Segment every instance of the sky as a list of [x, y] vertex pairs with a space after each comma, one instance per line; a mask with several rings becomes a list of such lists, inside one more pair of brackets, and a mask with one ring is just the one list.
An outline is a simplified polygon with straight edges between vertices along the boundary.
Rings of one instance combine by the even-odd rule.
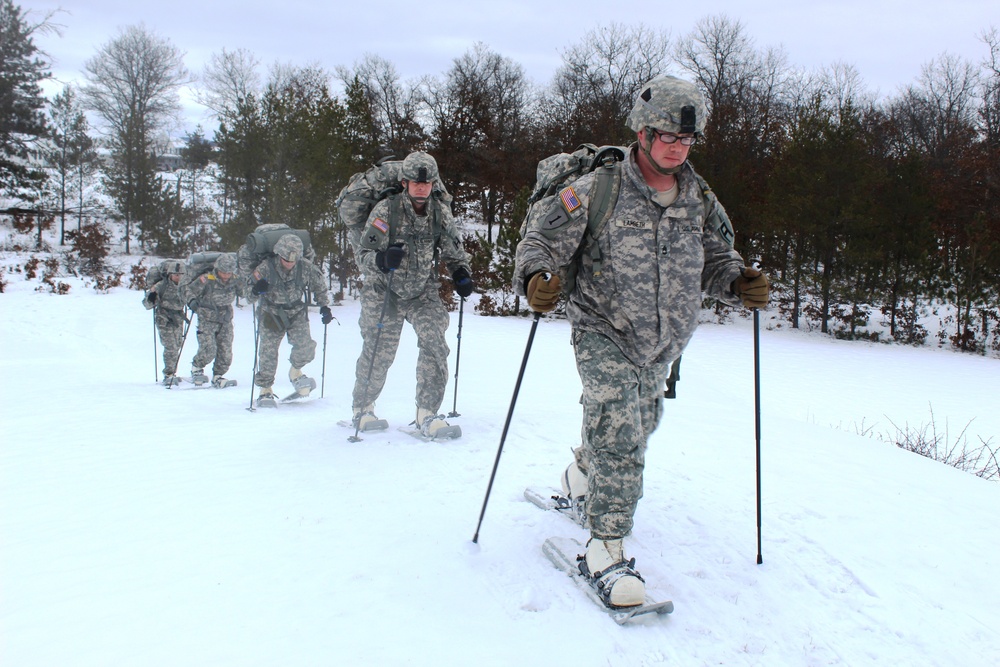
[[[325, 333], [315, 307], [309, 314], [318, 357], [303, 370], [321, 382], [322, 396], [268, 410], [247, 411], [254, 358], [252, 312], [246, 305], [235, 312], [234, 389], [163, 387], [155, 383], [160, 362], [140, 293], [121, 287], [101, 295], [78, 277], [59, 275], [72, 289], [61, 297], [11, 267], [24, 264], [27, 254], [2, 252], [7, 285], [0, 299], [0, 617], [0, 657], [9, 667], [179, 667], [470, 666], [725, 667], [996, 667], [1000, 662], [1000, 485], [909, 452], [870, 436], [934, 420], [951, 442], [967, 424], [970, 445], [1000, 434], [996, 389], [1000, 360], [938, 349], [934, 335], [923, 348], [836, 340], [816, 332], [777, 328], [772, 311], [763, 312], [761, 336], [761, 564], [757, 564], [752, 326], [747, 319], [702, 324], [685, 352], [680, 382], [647, 449], [644, 491], [626, 547], [654, 598], [673, 600], [674, 613], [618, 626], [544, 557], [541, 546], [548, 537], [587, 539], [579, 525], [525, 502], [524, 488], [555, 486], [580, 435], [580, 388], [565, 320], [545, 316], [538, 324], [479, 535], [472, 543], [532, 321], [528, 318], [493, 318], [464, 309], [458, 384], [450, 378], [443, 413], [457, 407], [463, 437], [447, 443], [424, 443], [396, 429], [412, 419], [417, 345], [408, 325], [376, 411], [391, 427], [353, 444], [337, 421], [349, 417], [355, 360], [360, 352], [359, 302], [348, 297]], [[275, 391], [288, 394], [288, 343], [281, 344]], [[447, 337], [456, 371], [459, 314], [453, 311]], [[197, 345], [190, 335], [178, 366], [186, 375]], [[115, 255], [110, 262], [126, 270], [141, 258]], [[0, 237], [9, 249], [10, 226], [1, 224]]]
[[[318, 64], [332, 72], [336, 66], [351, 66], [369, 52], [393, 61], [404, 80], [441, 75], [477, 41], [523, 65], [530, 79], [545, 85], [560, 65], [563, 50], [580, 42], [589, 31], [612, 22], [667, 30], [674, 39], [688, 34], [700, 19], [724, 14], [742, 22], [758, 48], [782, 47], [790, 64], [810, 71], [839, 62], [854, 65], [872, 92], [889, 95], [916, 80], [923, 65], [946, 52], [979, 63], [988, 53], [976, 36], [992, 26], [1000, 29], [1000, 4], [993, 0], [957, 0], [948, 3], [894, 0], [765, 0], [753, 4], [735, 0], [709, 0], [692, 4], [692, 11], [667, 14], [666, 7], [679, 7], [656, 0], [579, 0], [571, 4], [517, 0], [483, 3], [437, 0], [420, 3], [396, 0], [368, 3], [241, 0], [210, 2], [183, 0], [153, 3], [118, 0], [32, 0], [21, 5], [41, 15], [55, 10], [54, 22], [62, 25], [62, 36], [46, 35], [36, 41], [52, 57], [54, 81], [46, 86], [47, 95], [58, 93], [59, 82], [80, 80], [85, 62], [124, 27], [141, 23], [181, 49], [190, 72], [200, 74], [213, 53], [244, 48], [252, 52], [265, 67], [277, 62], [299, 66]], [[183, 95], [186, 123], [215, 124], [187, 90]]]

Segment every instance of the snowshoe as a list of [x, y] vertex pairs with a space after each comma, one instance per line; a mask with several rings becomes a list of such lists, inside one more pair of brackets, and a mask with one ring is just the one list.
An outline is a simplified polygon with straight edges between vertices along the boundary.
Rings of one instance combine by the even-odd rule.
[[209, 382], [209, 377], [205, 374], [203, 369], [192, 369], [191, 376], [191, 382], [196, 386], [200, 387]]
[[277, 408], [277, 402], [274, 394], [269, 390], [265, 390], [261, 392], [256, 400], [255, 405], [258, 408]]
[[220, 375], [215, 375], [212, 380], [212, 385], [213, 387], [222, 389], [237, 386], [237, 381], [232, 379], [228, 379]]
[[162, 381], [162, 385], [169, 388], [181, 384], [182, 380], [180, 377], [174, 374], [165, 375]]

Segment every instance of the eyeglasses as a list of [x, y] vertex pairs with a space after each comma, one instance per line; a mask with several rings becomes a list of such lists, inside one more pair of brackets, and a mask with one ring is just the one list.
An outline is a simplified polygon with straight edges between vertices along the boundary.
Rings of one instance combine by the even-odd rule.
[[650, 128], [657, 139], [666, 144], [672, 144], [679, 141], [684, 146], [691, 146], [697, 143], [697, 136], [681, 136], [671, 133], [661, 132], [653, 128]]

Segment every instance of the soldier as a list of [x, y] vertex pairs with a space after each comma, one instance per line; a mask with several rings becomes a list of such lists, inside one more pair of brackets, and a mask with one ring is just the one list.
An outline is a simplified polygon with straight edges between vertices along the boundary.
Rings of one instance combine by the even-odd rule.
[[234, 333], [233, 322], [233, 301], [238, 296], [246, 297], [247, 290], [245, 281], [236, 277], [237, 257], [235, 253], [223, 253], [215, 260], [212, 271], [202, 274], [188, 284], [186, 292], [189, 305], [198, 317], [197, 337], [199, 345], [198, 351], [193, 360], [191, 376], [193, 383], [200, 386], [209, 381], [203, 370], [214, 359], [212, 385], [218, 389], [236, 385], [236, 381], [224, 378], [232, 363]]
[[583, 389], [582, 443], [563, 477], [563, 489], [579, 509], [591, 535], [581, 569], [610, 607], [628, 607], [644, 603], [644, 583], [623, 551], [623, 538], [631, 532], [634, 512], [641, 494], [645, 447], [662, 414], [662, 389], [671, 361], [681, 355], [697, 324], [703, 291], [727, 304], [763, 308], [769, 300], [769, 285], [761, 271], [747, 267], [731, 245], [732, 229], [724, 210], [687, 160], [690, 147], [703, 136], [707, 110], [702, 95], [692, 83], [662, 75], [644, 86], [627, 121], [638, 137], [621, 163], [617, 199], [597, 239], [578, 255], [588, 224], [588, 207], [597, 182], [595, 172], [582, 177], [533, 210], [516, 253], [514, 287], [537, 313], [554, 309], [570, 264], [576, 272], [575, 285], [567, 296], [566, 314], [572, 325], [572, 340]]
[[[469, 269], [469, 259], [459, 240], [450, 208], [433, 190], [433, 182], [439, 172], [434, 158], [423, 151], [410, 153], [404, 160], [401, 169], [403, 192], [383, 200], [374, 207], [357, 246], [356, 261], [366, 278], [361, 292], [362, 310], [359, 322], [364, 346], [356, 366], [356, 381], [353, 393], [354, 424], [362, 430], [377, 419], [374, 414], [374, 404], [381, 392], [397, 350], [404, 320], [412, 325], [417, 336], [419, 350], [416, 374], [416, 425], [425, 437], [435, 437], [449, 424], [438, 414], [447, 384], [449, 348], [444, 337], [451, 320], [439, 294], [439, 261], [443, 260], [452, 276], [455, 290], [462, 297], [470, 296], [474, 288]], [[377, 355], [372, 362], [376, 339], [378, 340]]]
[[163, 348], [163, 385], [169, 387], [180, 383], [180, 378], [175, 374], [183, 342], [184, 325], [188, 321], [184, 314], [185, 302], [181, 281], [185, 273], [185, 266], [183, 260], [169, 259], [150, 269], [147, 275], [147, 289], [143, 303], [147, 310], [155, 308], [155, 321]]
[[307, 288], [312, 294], [315, 302], [319, 304], [322, 321], [327, 325], [333, 318], [329, 306], [328, 290], [320, 270], [303, 256], [304, 246], [300, 237], [290, 233], [280, 237], [273, 247], [274, 256], [261, 262], [251, 274], [252, 287], [248, 299], [252, 302], [261, 301], [257, 311], [259, 338], [259, 365], [254, 381], [260, 389], [257, 401], [257, 407], [275, 407], [276, 403], [272, 389], [277, 367], [279, 345], [286, 335], [291, 346], [289, 378], [300, 396], [307, 396], [316, 386], [316, 381], [303, 374], [302, 367], [315, 358], [316, 342], [311, 338], [307, 307], [304, 297]]

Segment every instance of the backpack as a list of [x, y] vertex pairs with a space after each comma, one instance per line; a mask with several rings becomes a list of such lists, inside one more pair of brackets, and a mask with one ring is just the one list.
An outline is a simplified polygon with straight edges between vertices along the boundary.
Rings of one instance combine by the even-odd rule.
[[600, 274], [601, 254], [596, 241], [612, 212], [620, 191], [621, 173], [620, 163], [626, 158], [628, 148], [613, 146], [604, 146], [599, 148], [593, 144], [583, 144], [572, 153], [561, 153], [550, 156], [539, 162], [536, 171], [536, 186], [528, 201], [528, 209], [520, 230], [520, 237], [524, 237], [530, 216], [536, 205], [543, 208], [566, 187], [588, 173], [597, 171], [596, 182], [590, 198], [586, 232], [563, 277], [562, 291], [565, 297], [574, 290], [578, 264], [575, 260], [585, 251], [591, 252], [595, 274]]
[[[396, 160], [391, 156], [380, 160], [365, 171], [353, 174], [338, 196], [335, 202], [341, 220], [354, 235], [360, 235], [375, 204], [389, 196], [402, 193], [401, 174], [402, 160]], [[450, 203], [451, 198], [439, 176], [433, 180], [433, 198]]]
[[214, 263], [223, 253], [215, 251], [209, 252], [200, 252], [192, 254], [188, 259], [186, 265], [185, 282], [192, 282], [202, 275], [208, 272], [214, 268]]
[[255, 231], [249, 234], [237, 253], [239, 272], [245, 276], [249, 276], [264, 259], [274, 256], [273, 249], [278, 240], [286, 234], [292, 233], [299, 237], [303, 244], [303, 256], [312, 262], [315, 258], [315, 252], [311, 245], [309, 231], [293, 229], [283, 224], [265, 224], [257, 227]]

